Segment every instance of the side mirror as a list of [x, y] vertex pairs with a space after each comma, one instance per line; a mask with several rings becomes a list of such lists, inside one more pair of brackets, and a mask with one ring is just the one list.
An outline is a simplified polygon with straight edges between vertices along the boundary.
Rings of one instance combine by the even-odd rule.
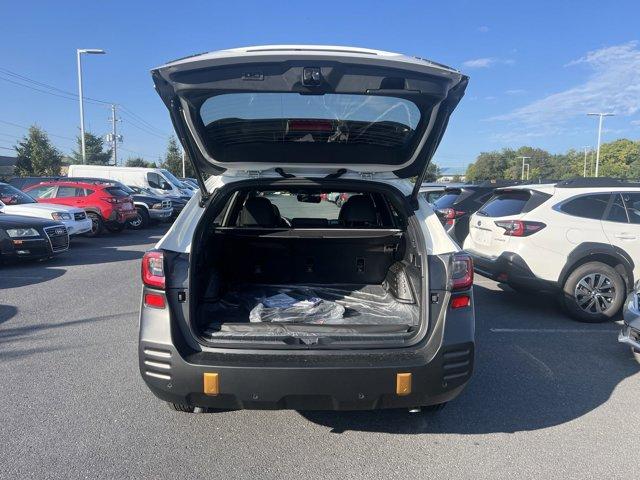
[[161, 183], [161, 189], [164, 190], [172, 190], [172, 189], [171, 185], [167, 182], [166, 181]]

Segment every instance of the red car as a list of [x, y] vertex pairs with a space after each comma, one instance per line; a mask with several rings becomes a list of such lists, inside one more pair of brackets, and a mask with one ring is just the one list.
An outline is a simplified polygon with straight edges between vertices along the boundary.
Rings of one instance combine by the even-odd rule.
[[86, 235], [91, 236], [99, 235], [105, 228], [112, 232], [119, 232], [123, 230], [128, 220], [135, 218], [137, 214], [131, 197], [125, 192], [113, 184], [87, 181], [60, 180], [43, 182], [23, 189], [39, 202], [67, 205], [82, 208], [92, 220], [92, 230]]

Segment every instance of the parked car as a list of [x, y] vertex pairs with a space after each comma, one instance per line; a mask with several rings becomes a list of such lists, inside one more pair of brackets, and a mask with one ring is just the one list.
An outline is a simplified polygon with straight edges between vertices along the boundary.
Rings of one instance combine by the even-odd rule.
[[166, 221], [172, 217], [173, 209], [172, 201], [165, 197], [158, 196], [149, 191], [143, 193], [139, 190], [135, 190], [120, 182], [115, 180], [90, 177], [73, 177], [73, 180], [89, 182], [107, 183], [117, 187], [132, 198], [137, 214], [135, 218], [129, 220], [127, 224], [129, 228], [136, 229], [142, 229], [147, 227], [150, 223]]
[[456, 188], [460, 188], [465, 184], [459, 183], [423, 183], [420, 189], [420, 192], [423, 196], [427, 202], [433, 205], [445, 192], [447, 188], [452, 189]]
[[445, 228], [447, 232], [458, 245], [462, 245], [469, 232], [469, 223], [471, 215], [477, 211], [491, 196], [494, 190], [498, 187], [512, 185], [516, 182], [500, 180], [496, 181], [488, 181], [478, 184], [466, 184], [458, 187], [454, 186], [445, 188], [444, 192], [433, 204], [437, 214]]
[[[191, 412], [196, 407], [231, 408], [356, 409], [438, 406], [459, 395], [472, 374], [474, 355], [473, 269], [471, 259], [449, 238], [428, 204], [419, 195], [419, 186], [451, 113], [462, 97], [469, 79], [454, 69], [414, 57], [385, 52], [339, 47], [279, 47], [228, 50], [191, 57], [152, 70], [156, 89], [169, 110], [179, 137], [184, 139], [199, 178], [212, 174], [155, 249], [146, 253], [142, 263], [143, 290], [140, 321], [139, 362], [141, 374], [151, 391], [179, 411]], [[321, 195], [347, 191], [349, 198], [340, 209], [326, 208]], [[418, 176], [416, 187], [408, 179]]]
[[44, 203], [73, 206], [84, 209], [92, 222], [92, 229], [85, 235], [96, 236], [102, 233], [105, 228], [112, 232], [119, 232], [123, 230], [129, 220], [136, 218], [137, 214], [131, 198], [128, 194], [112, 184], [107, 184], [100, 182], [66, 180], [44, 182], [26, 188], [25, 191], [39, 202]]
[[189, 184], [192, 188], [192, 189], [196, 190], [199, 188], [198, 185], [197, 181], [195, 178], [185, 177], [180, 177], [179, 180], [180, 180], [184, 183], [185, 183]]
[[97, 165], [75, 164], [68, 167], [68, 177], [95, 177], [115, 180], [127, 185], [134, 185], [150, 189], [156, 196], [171, 197], [182, 197], [187, 200], [191, 198], [193, 192], [190, 188], [186, 188], [176, 177], [167, 170], [162, 168], [130, 167], [121, 167]]
[[472, 255], [477, 270], [484, 275], [509, 284], [518, 290], [548, 290], [560, 292], [563, 305], [571, 316], [580, 321], [595, 322], [609, 320], [618, 314], [626, 296], [640, 276], [640, 183], [601, 178], [568, 180], [557, 184], [527, 185], [498, 189], [487, 203], [471, 217], [470, 233], [464, 244], [464, 249]]
[[[163, 197], [168, 199], [171, 203], [172, 211], [167, 220], [175, 220], [181, 212], [188, 202], [188, 200], [181, 197]], [[152, 198], [156, 196], [150, 189], [133, 185], [126, 186], [131, 189], [136, 195], [145, 196]]]
[[0, 262], [23, 259], [40, 259], [49, 258], [69, 250], [69, 237], [66, 227], [60, 222], [47, 219], [0, 213]]
[[637, 282], [634, 290], [629, 295], [626, 300], [623, 311], [624, 324], [618, 338], [619, 342], [630, 346], [635, 353], [640, 353], [640, 282]]
[[63, 223], [68, 231], [69, 235], [79, 235], [90, 231], [92, 222], [87, 216], [84, 209], [62, 205], [49, 205], [41, 204], [27, 194], [5, 183], [0, 183], [0, 211], [7, 214], [21, 215], [48, 219]]

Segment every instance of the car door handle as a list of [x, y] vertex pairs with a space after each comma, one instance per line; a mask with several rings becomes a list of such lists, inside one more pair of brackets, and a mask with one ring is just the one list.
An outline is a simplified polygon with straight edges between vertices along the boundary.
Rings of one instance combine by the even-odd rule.
[[618, 239], [625, 240], [634, 240], [638, 237], [637, 236], [630, 233], [621, 233], [619, 234], [614, 234], [614, 237]]

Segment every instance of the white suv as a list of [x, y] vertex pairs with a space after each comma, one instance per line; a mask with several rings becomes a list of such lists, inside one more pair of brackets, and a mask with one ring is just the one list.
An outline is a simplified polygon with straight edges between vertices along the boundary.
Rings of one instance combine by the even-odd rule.
[[[460, 252], [418, 190], [450, 115], [462, 97], [468, 78], [457, 71], [425, 60], [386, 52], [341, 47], [275, 46], [228, 50], [181, 59], [152, 71], [154, 82], [197, 174], [200, 189], [153, 251], [145, 253], [142, 265], [143, 290], [140, 322], [139, 363], [142, 376], [153, 393], [179, 411], [193, 411], [195, 407], [230, 408], [364, 409], [442, 405], [460, 393], [472, 374], [474, 349], [473, 271], [470, 256]], [[322, 200], [339, 194], [345, 199], [341, 206]]]
[[640, 274], [640, 268], [637, 263], [640, 258], [640, 183], [631, 183], [613, 179], [600, 178], [567, 180], [557, 184], [525, 185], [500, 189], [471, 218], [469, 235], [464, 243], [464, 249], [474, 257], [475, 268], [481, 274], [508, 284], [517, 290], [542, 289], [562, 292], [562, 302], [570, 315], [580, 321], [593, 322], [608, 320], [618, 313], [627, 294]]

